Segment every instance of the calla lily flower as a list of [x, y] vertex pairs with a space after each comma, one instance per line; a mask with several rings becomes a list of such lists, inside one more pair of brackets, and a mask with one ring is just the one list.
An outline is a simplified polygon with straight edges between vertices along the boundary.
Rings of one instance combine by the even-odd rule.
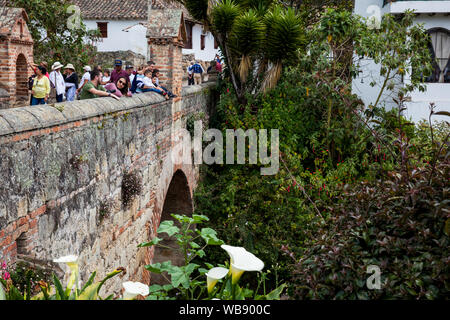
[[220, 267], [216, 267], [211, 269], [206, 273], [207, 279], [207, 285], [208, 293], [212, 292], [215, 286], [218, 281], [219, 280], [223, 278], [228, 274], [229, 270], [225, 268]]
[[70, 255], [62, 257], [61, 257], [57, 259], [54, 259], [53, 262], [58, 263], [66, 263], [72, 271], [76, 268], [78, 268], [78, 256], [74, 255]]
[[78, 256], [74, 255], [69, 255], [67, 256], [61, 257], [57, 259], [54, 259], [53, 262], [58, 263], [66, 263], [70, 269], [71, 270], [71, 274], [68, 282], [67, 289], [70, 291], [77, 282], [78, 278]]
[[132, 300], [138, 295], [140, 295], [145, 296], [149, 294], [149, 289], [148, 285], [138, 282], [137, 282], [128, 281], [123, 283], [123, 288], [124, 286], [125, 291], [123, 295], [123, 300]]
[[239, 280], [242, 275], [245, 271], [261, 271], [264, 267], [263, 261], [258, 258], [253, 254], [242, 247], [236, 247], [225, 245], [220, 246], [226, 251], [227, 251], [230, 257], [230, 271], [232, 275], [232, 284], [236, 284]]

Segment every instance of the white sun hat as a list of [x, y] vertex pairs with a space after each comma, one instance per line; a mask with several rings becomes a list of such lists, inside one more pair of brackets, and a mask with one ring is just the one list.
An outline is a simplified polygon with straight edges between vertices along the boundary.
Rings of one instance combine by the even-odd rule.
[[52, 65], [52, 70], [54, 70], [62, 68], [64, 66], [58, 61], [56, 62]]

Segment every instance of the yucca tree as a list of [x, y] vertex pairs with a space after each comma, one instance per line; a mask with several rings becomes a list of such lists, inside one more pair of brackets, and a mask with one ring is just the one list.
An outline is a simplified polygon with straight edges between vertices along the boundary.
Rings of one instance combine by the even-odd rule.
[[246, 94], [257, 94], [275, 86], [281, 75], [282, 67], [294, 57], [297, 51], [303, 47], [305, 43], [303, 23], [299, 15], [291, 8], [285, 8], [275, 0], [176, 0], [185, 6], [193, 17], [203, 23], [205, 28], [211, 31], [218, 43], [229, 71], [232, 84], [239, 102], [243, 103], [246, 99]]

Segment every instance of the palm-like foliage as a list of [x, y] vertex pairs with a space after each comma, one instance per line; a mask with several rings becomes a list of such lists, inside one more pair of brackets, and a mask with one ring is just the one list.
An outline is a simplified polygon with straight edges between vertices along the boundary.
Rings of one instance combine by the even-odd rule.
[[211, 31], [218, 42], [228, 68], [233, 86], [239, 101], [244, 102], [246, 93], [258, 93], [274, 86], [280, 78], [282, 66], [294, 56], [298, 49], [303, 47], [304, 43], [303, 31], [304, 27], [300, 16], [292, 9], [284, 9], [276, 5], [274, 0], [177, 0], [185, 5], [191, 14], [205, 25]]

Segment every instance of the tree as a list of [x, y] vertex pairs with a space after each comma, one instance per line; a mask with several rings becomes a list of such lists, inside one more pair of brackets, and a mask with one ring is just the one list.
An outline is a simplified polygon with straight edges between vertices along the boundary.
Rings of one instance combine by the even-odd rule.
[[257, 94], [275, 86], [280, 77], [283, 65], [288, 64], [290, 60], [296, 57], [297, 50], [301, 48], [305, 42], [304, 33], [304, 26], [302, 20], [293, 8], [286, 8], [272, 0], [221, 0], [217, 1], [199, 0], [176, 0], [184, 5], [195, 19], [202, 22], [206, 28], [211, 31], [218, 43], [223, 54], [234, 90], [239, 102], [245, 103], [247, 93]]
[[58, 61], [65, 63], [71, 63], [77, 68], [88, 63], [94, 49], [92, 43], [98, 38], [98, 31], [89, 31], [83, 23], [80, 14], [79, 9], [73, 5], [71, 0], [5, 0], [4, 5], [11, 7], [19, 7], [25, 9], [30, 20], [27, 24], [34, 41], [34, 57], [35, 61], [39, 61], [46, 60], [50, 67], [54, 61]]

